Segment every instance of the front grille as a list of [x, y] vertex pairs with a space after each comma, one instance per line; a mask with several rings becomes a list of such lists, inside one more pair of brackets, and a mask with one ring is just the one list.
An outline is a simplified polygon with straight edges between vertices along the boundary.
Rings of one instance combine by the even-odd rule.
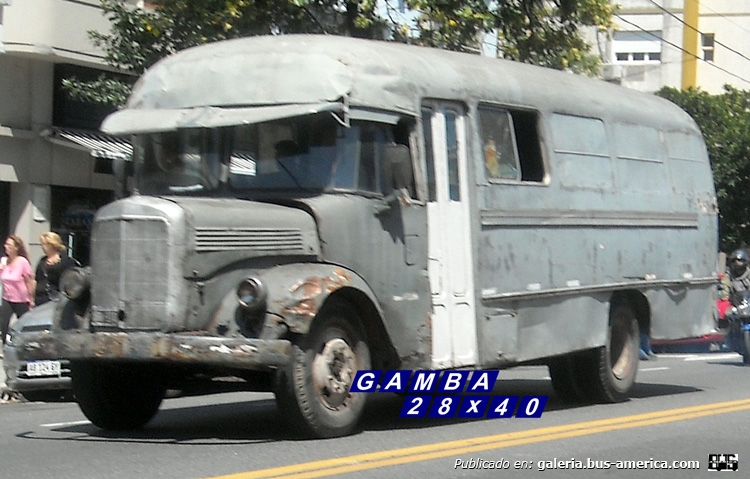
[[169, 238], [168, 223], [161, 217], [124, 218], [101, 220], [95, 224], [92, 242], [92, 301], [93, 307], [91, 323], [93, 327], [117, 327], [143, 329], [155, 329], [161, 326], [153, 321], [163, 321], [168, 317], [167, 304], [169, 293]]
[[296, 228], [196, 228], [196, 252], [243, 250], [262, 252], [275, 252], [287, 254], [303, 254], [307, 252], [301, 230]]

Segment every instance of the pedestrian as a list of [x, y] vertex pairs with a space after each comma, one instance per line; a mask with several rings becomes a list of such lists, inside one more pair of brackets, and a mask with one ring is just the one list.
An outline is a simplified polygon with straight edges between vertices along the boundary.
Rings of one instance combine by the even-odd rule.
[[14, 313], [18, 319], [34, 305], [31, 293], [35, 284], [25, 245], [22, 239], [15, 235], [9, 235], [4, 243], [5, 255], [0, 261], [0, 276], [3, 286], [2, 304], [0, 308], [0, 334], [2, 334], [2, 344], [5, 344], [11, 317]]
[[44, 232], [40, 237], [40, 243], [45, 255], [38, 261], [35, 272], [35, 286], [32, 292], [35, 305], [40, 305], [59, 297], [60, 291], [60, 279], [64, 271], [72, 267], [77, 266], [77, 262], [66, 254], [65, 248], [59, 235], [53, 232]]
[[639, 360], [653, 360], [658, 359], [656, 355], [653, 351], [650, 344], [650, 340], [648, 332], [640, 331], [640, 341]]

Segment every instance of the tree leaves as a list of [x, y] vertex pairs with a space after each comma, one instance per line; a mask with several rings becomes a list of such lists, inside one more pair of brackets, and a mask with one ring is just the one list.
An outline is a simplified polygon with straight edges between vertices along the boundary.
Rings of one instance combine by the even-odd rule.
[[719, 208], [720, 247], [722, 251], [732, 251], [738, 247], [750, 244], [750, 161], [750, 92], [739, 90], [726, 84], [722, 95], [711, 95], [704, 91], [693, 89], [682, 91], [671, 88], [664, 88], [656, 94], [675, 103], [693, 117], [704, 135], [713, 173]]
[[[384, 1], [385, 9], [379, 8], [377, 0], [162, 0], [154, 2], [155, 10], [137, 9], [124, 0], [101, 0], [101, 6], [112, 27], [109, 33], [89, 31], [92, 42], [103, 50], [107, 64], [136, 77], [161, 58], [178, 51], [204, 43], [252, 35], [294, 33], [320, 33], [400, 41], [465, 52], [480, 52], [485, 34], [497, 32], [497, 50], [500, 57], [581, 73], [596, 74], [601, 63], [579, 32], [579, 26], [595, 26], [603, 30], [611, 27], [613, 7], [608, 0], [506, 0], [499, 2], [483, 0], [405, 0], [406, 6], [417, 12], [411, 25], [405, 25], [394, 20], [398, 7], [393, 0]], [[132, 84], [114, 79], [86, 83], [70, 78], [65, 87], [74, 95], [94, 101], [120, 105]]]

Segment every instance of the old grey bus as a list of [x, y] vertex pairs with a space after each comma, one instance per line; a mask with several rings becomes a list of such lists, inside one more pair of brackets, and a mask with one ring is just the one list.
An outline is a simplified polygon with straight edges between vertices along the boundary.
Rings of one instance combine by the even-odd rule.
[[660, 339], [699, 336], [713, 328], [712, 296], [716, 281], [717, 208], [710, 166], [700, 131], [686, 113], [667, 101], [600, 81], [523, 64], [413, 46], [340, 37], [291, 35], [239, 39], [192, 48], [162, 60], [141, 76], [126, 106], [103, 121], [103, 132], [132, 137], [134, 149], [130, 194], [98, 210], [93, 226], [91, 266], [67, 273], [52, 335], [26, 352], [30, 356], [54, 353], [71, 359], [75, 397], [85, 415], [98, 427], [114, 430], [141, 427], [156, 414], [166, 391], [202, 382], [274, 392], [282, 415], [303, 432], [323, 438], [354, 432], [368, 395], [350, 392], [353, 374], [364, 369], [500, 369], [530, 362], [548, 364], [554, 390], [563, 398], [606, 402], [625, 401], [637, 375], [639, 332]]

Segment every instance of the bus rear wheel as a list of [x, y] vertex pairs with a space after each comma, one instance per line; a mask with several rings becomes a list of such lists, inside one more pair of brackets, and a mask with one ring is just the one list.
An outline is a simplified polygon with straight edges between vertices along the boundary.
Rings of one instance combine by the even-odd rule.
[[580, 353], [572, 353], [566, 355], [560, 356], [550, 359], [547, 365], [554, 390], [557, 395], [562, 401], [575, 403], [586, 399], [586, 395], [582, 388], [582, 384], [580, 376], [579, 367]]
[[293, 345], [291, 365], [279, 372], [275, 389], [277, 404], [290, 426], [304, 435], [323, 438], [343, 436], [353, 432], [364, 409], [366, 394], [349, 392], [357, 370], [371, 369], [370, 354], [358, 315], [353, 309], [341, 302], [324, 307], [314, 321], [309, 333]]
[[587, 352], [580, 359], [582, 387], [588, 397], [595, 401], [606, 403], [622, 402], [628, 399], [628, 394], [635, 382], [638, 368], [639, 356], [639, 328], [635, 314], [629, 305], [621, 303], [616, 303], [611, 306], [607, 343], [603, 346]]

